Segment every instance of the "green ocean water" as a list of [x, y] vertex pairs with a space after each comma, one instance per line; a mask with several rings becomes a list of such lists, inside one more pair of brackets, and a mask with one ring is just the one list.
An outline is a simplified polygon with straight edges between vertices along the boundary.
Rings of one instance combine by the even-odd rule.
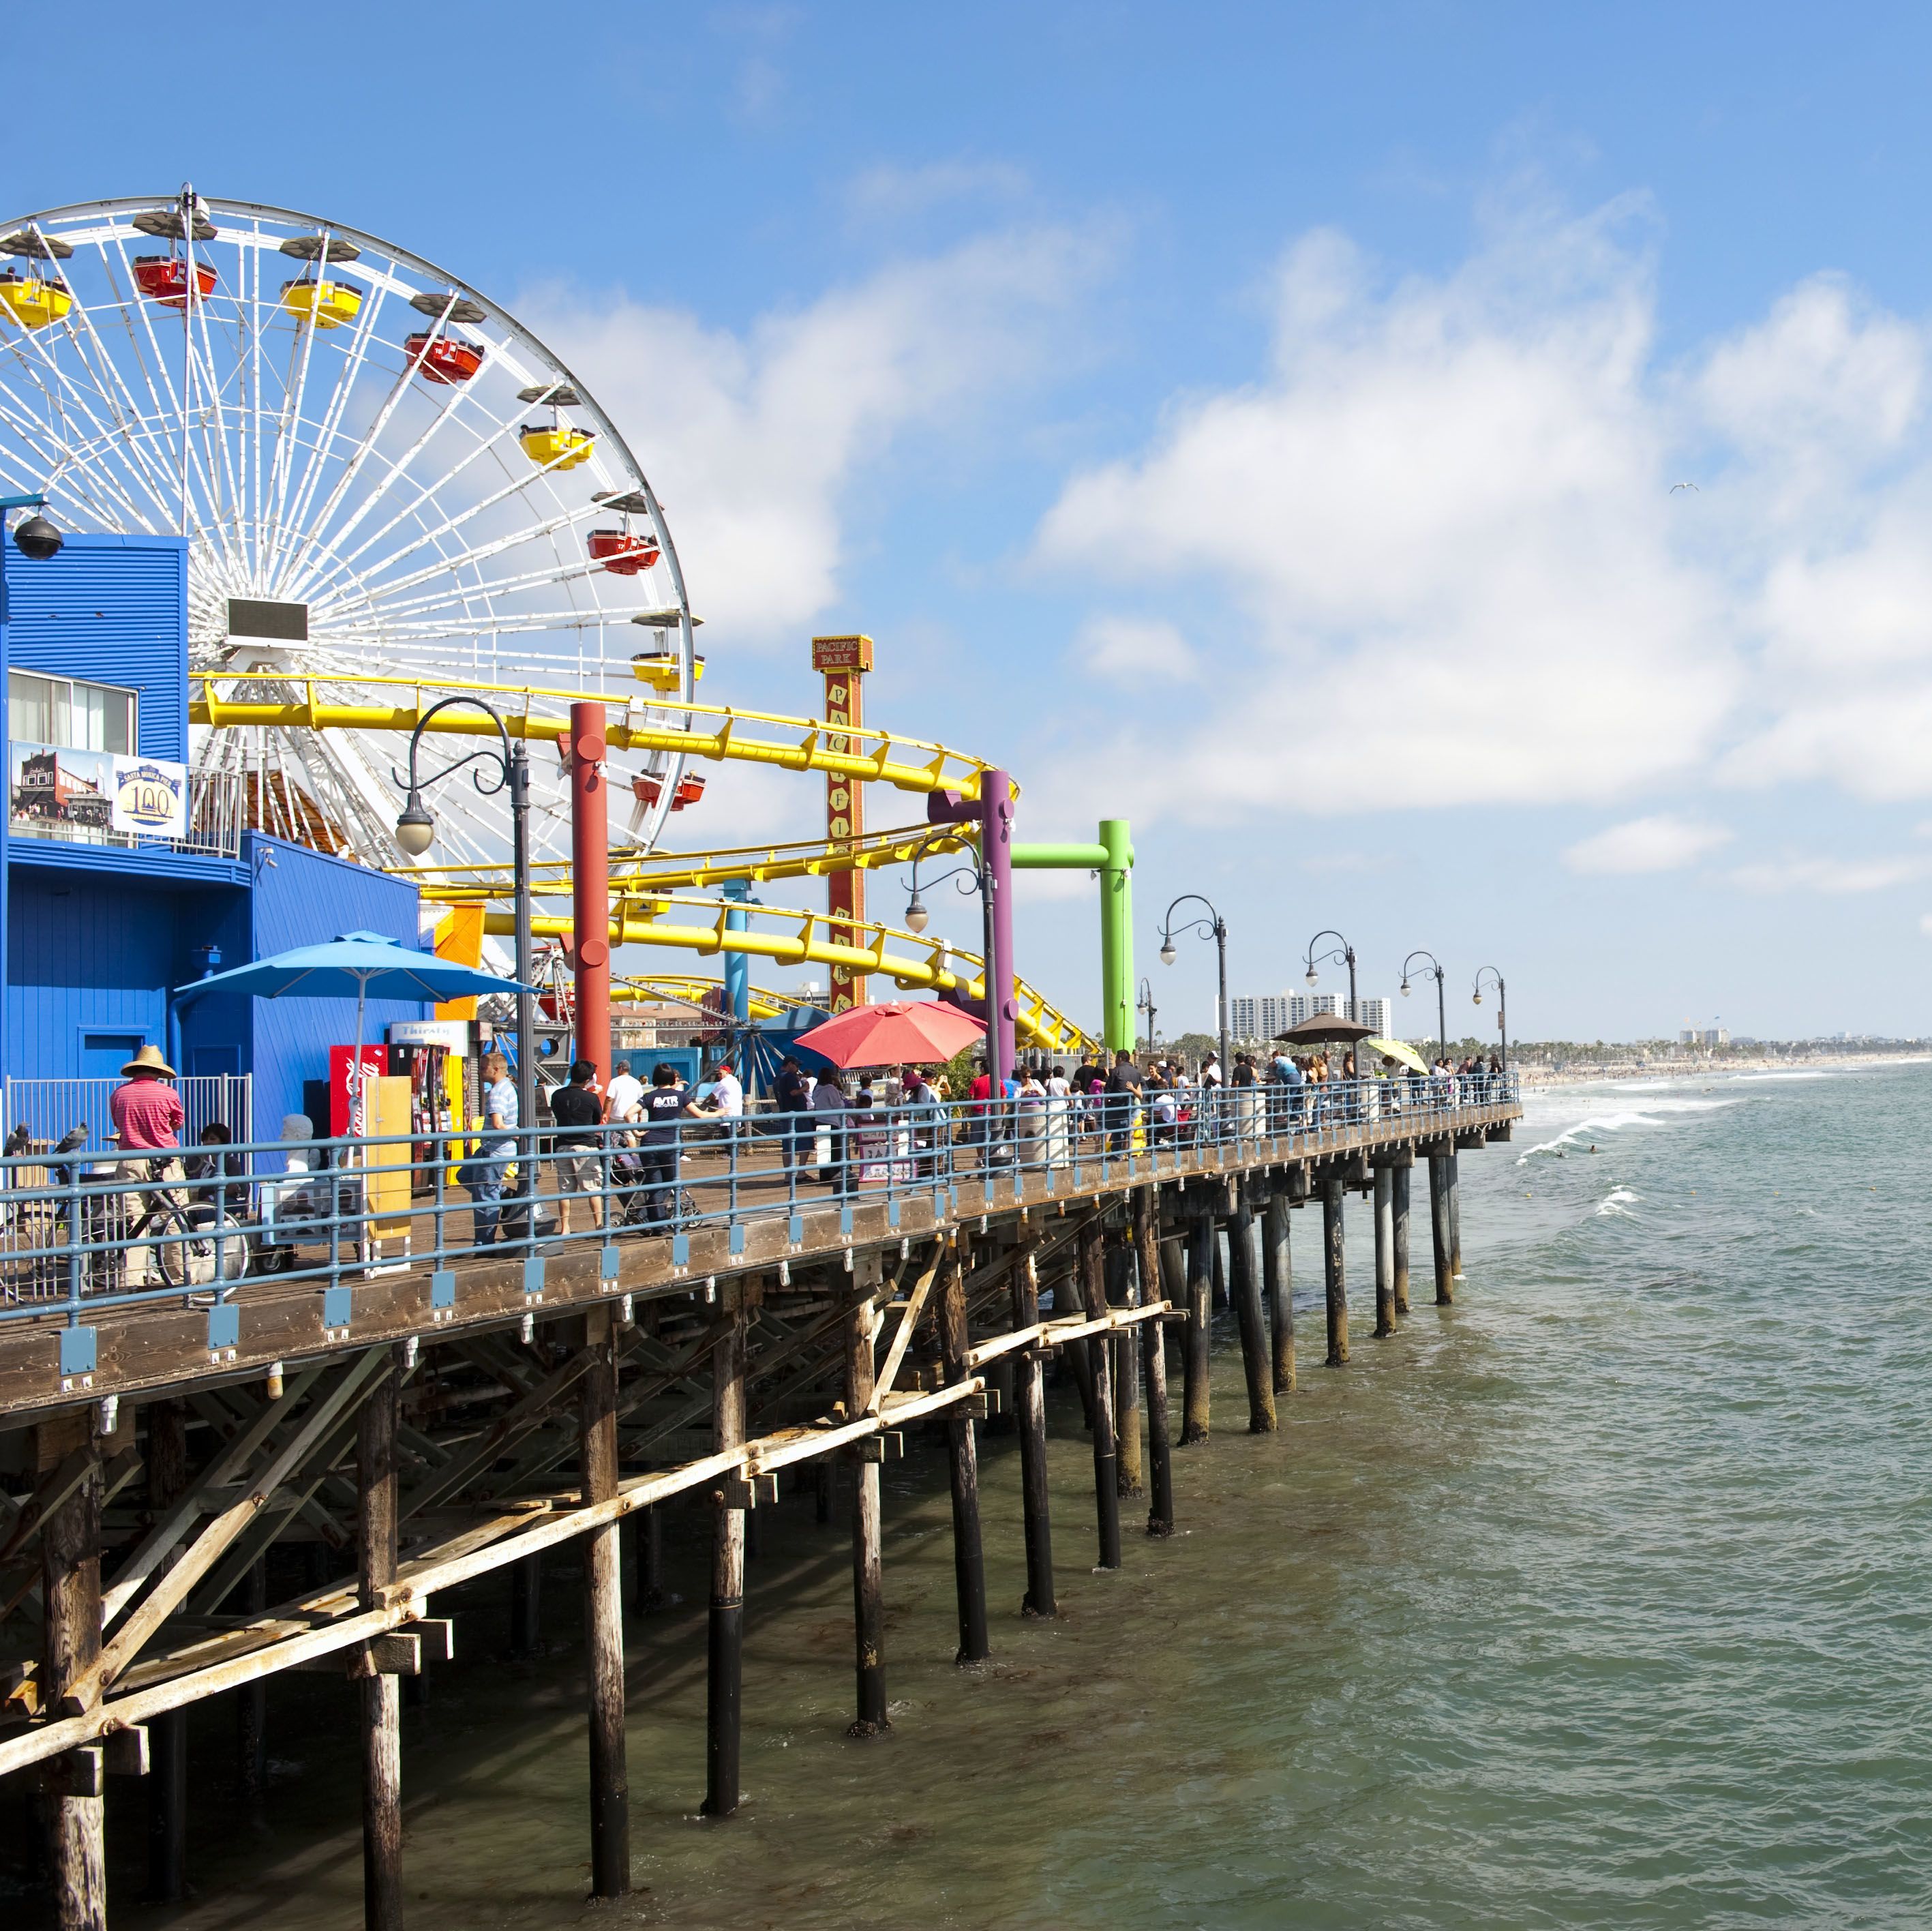
[[[949, 1511], [934, 1450], [888, 1465], [886, 1547], [892, 1734], [852, 1743], [848, 1515], [822, 1528], [802, 1493], [764, 1515], [750, 1579], [743, 1812], [722, 1824], [695, 1819], [703, 1776], [704, 1528], [695, 1510], [672, 1516], [668, 1537], [679, 1605], [632, 1624], [630, 1764], [636, 1893], [598, 1921], [686, 1926], [1920, 1926], [1932, 1920], [1928, 1420], [1932, 1417], [1932, 1245], [1925, 1201], [1932, 1066], [1802, 1077], [1691, 1080], [1533, 1094], [1515, 1143], [1462, 1160], [1466, 1281], [1453, 1311], [1419, 1303], [1396, 1338], [1372, 1341], [1368, 1219], [1349, 1208], [1355, 1359], [1345, 1371], [1321, 1367], [1316, 1220], [1294, 1217], [1303, 1374], [1277, 1437], [1247, 1437], [1233, 1332], [1217, 1331], [1215, 1437], [1178, 1457], [1178, 1536], [1130, 1541], [1123, 1572], [1094, 1575], [1090, 1458], [1070, 1390], [1052, 1413], [1060, 1620], [1024, 1623], [1017, 1456], [1010, 1437], [983, 1445], [994, 1662], [955, 1668]], [[579, 1597], [568, 1554], [546, 1578], [550, 1659], [504, 1665], [502, 1592], [450, 1598], [464, 1652], [405, 1719], [406, 1861], [415, 1926], [567, 1926], [584, 1917], [588, 1854]], [[172, 1913], [139, 1908], [140, 1798], [117, 1783], [110, 1818], [117, 1923], [305, 1927], [359, 1923], [361, 1870], [350, 1689], [307, 1677], [271, 1689], [273, 1782], [263, 1821], [242, 1824], [224, 1793], [232, 1716], [217, 1706], [196, 1716], [195, 1903]]]

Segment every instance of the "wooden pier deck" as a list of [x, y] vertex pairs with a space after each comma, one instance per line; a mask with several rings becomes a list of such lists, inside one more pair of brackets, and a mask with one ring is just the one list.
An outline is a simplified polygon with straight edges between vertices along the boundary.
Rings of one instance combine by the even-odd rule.
[[[280, 1670], [334, 1668], [359, 1680], [368, 1923], [401, 1922], [400, 1680], [448, 1655], [460, 1633], [436, 1612], [438, 1595], [495, 1569], [533, 1579], [544, 1550], [579, 1543], [590, 1602], [592, 1891], [605, 1897], [628, 1888], [620, 1551], [647, 1587], [658, 1503], [694, 1491], [709, 1500], [713, 1526], [706, 1812], [736, 1808], [746, 1515], [842, 1457], [854, 1467], [854, 1735], [886, 1726], [879, 1464], [915, 1422], [944, 1431], [952, 1498], [961, 1662], [988, 1654], [975, 1429], [997, 1412], [1018, 1433], [1029, 1613], [1056, 1613], [1042, 1377], [1057, 1355], [1077, 1380], [1091, 1428], [1099, 1564], [1119, 1565], [1124, 1498], [1145, 1497], [1150, 1534], [1174, 1524], [1174, 1445], [1208, 1434], [1208, 1346], [1221, 1235], [1245, 1373], [1244, 1428], [1266, 1432], [1299, 1371], [1288, 1278], [1290, 1214], [1307, 1205], [1322, 1218], [1323, 1362], [1340, 1368], [1369, 1320], [1350, 1315], [1340, 1203], [1351, 1189], [1374, 1196], [1373, 1332], [1390, 1333], [1409, 1302], [1410, 1177], [1420, 1161], [1429, 1176], [1426, 1296], [1448, 1302], [1460, 1269], [1456, 1154], [1508, 1137], [1520, 1107], [1504, 1099], [1023, 1172], [970, 1173], [884, 1200], [809, 1194], [782, 1203], [748, 1184], [735, 1218], [664, 1236], [595, 1239], [536, 1254], [445, 1258], [442, 1293], [422, 1266], [357, 1280], [348, 1328], [328, 1329], [314, 1283], [243, 1282], [236, 1345], [211, 1353], [206, 1309], [175, 1301], [104, 1311], [91, 1376], [62, 1373], [62, 1308], [0, 1325], [0, 1770], [39, 1780], [62, 1924], [105, 1923], [101, 1806], [116, 1772], [148, 1774], [157, 1894], [181, 1881], [180, 1712], [218, 1694], [249, 1698]], [[1180, 1415], [1169, 1416], [1170, 1367], [1180, 1375]]]

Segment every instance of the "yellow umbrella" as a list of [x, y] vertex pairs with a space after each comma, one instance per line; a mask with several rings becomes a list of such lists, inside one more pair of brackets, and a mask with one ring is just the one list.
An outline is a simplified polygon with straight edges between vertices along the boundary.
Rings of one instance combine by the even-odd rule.
[[1426, 1074], [1430, 1071], [1428, 1065], [1415, 1049], [1404, 1041], [1380, 1038], [1370, 1038], [1362, 1041], [1358, 1052], [1392, 1059], [1417, 1072]]

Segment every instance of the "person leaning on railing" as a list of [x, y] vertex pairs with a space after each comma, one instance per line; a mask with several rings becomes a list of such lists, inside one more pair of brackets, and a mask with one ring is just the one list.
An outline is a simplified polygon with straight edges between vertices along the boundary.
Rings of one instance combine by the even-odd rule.
[[586, 1195], [592, 1227], [602, 1225], [603, 1164], [597, 1131], [605, 1109], [596, 1088], [597, 1068], [593, 1062], [579, 1059], [571, 1066], [568, 1083], [551, 1095], [550, 1104], [552, 1119], [560, 1130], [554, 1137], [553, 1161], [558, 1186], [560, 1233], [567, 1237], [571, 1233], [571, 1203], [573, 1195]]
[[662, 1062], [653, 1070], [652, 1086], [642, 1101], [640, 1158], [641, 1184], [646, 1191], [646, 1220], [654, 1224], [674, 1223], [678, 1217], [683, 1119], [698, 1114], [689, 1089], [680, 1080], [675, 1067]]
[[508, 1062], [500, 1052], [488, 1054], [482, 1062], [485, 1127], [473, 1156], [459, 1169], [458, 1179], [470, 1194], [473, 1244], [479, 1247], [496, 1243], [501, 1236], [504, 1187], [510, 1162], [517, 1154], [519, 1105], [517, 1089], [509, 1077]]

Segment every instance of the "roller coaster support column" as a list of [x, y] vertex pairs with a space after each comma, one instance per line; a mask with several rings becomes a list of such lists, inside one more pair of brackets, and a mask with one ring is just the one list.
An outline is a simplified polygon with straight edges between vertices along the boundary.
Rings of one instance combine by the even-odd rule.
[[[727, 952], [722, 955], [722, 978], [726, 1005], [734, 1033], [747, 1026], [749, 1020], [749, 956], [742, 952]], [[722, 897], [740, 907], [752, 899], [752, 886], [747, 880], [730, 880], [720, 887]], [[726, 929], [741, 932], [748, 928], [748, 914], [741, 908], [726, 912]]]
[[1011, 851], [1015, 868], [1096, 870], [1100, 881], [1100, 929], [1103, 1041], [1108, 1050], [1132, 1050], [1136, 1043], [1130, 878], [1134, 857], [1128, 821], [1117, 819], [1100, 821], [1096, 844], [1015, 845]]
[[608, 791], [606, 769], [606, 714], [601, 703], [575, 703], [571, 710], [570, 764], [576, 1057], [595, 1065], [600, 1087], [610, 1077], [611, 1041], [608, 866]]
[[1017, 1005], [1014, 990], [1015, 966], [1012, 915], [1012, 872], [1018, 850], [1012, 839], [1013, 791], [1010, 774], [1003, 770], [986, 769], [981, 774], [979, 798], [974, 801], [950, 791], [935, 792], [928, 797], [928, 821], [934, 824], [956, 824], [977, 819], [980, 824], [981, 871], [985, 896], [985, 970], [988, 1050], [996, 1094], [1012, 1071], [1015, 1060]]

